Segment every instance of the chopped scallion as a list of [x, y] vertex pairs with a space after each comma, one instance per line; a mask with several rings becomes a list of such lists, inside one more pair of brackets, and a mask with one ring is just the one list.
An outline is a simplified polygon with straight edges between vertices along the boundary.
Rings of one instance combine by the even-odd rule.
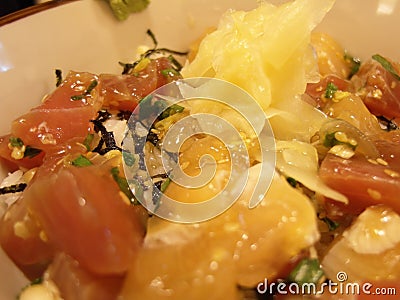
[[382, 56], [378, 54], [376, 54], [372, 56], [372, 60], [373, 59], [382, 65], [383, 68], [387, 71], [394, 77], [398, 80], [400, 80], [400, 76], [397, 71], [393, 66], [387, 59]]
[[[23, 155], [24, 159], [25, 157], [32, 158], [36, 156], [42, 152], [42, 150], [26, 145], [24, 151]], [[17, 137], [10, 137], [9, 139], [9, 143], [11, 147], [16, 148], [22, 149], [24, 147], [24, 143], [21, 138]]]
[[24, 144], [21, 138], [17, 137], [10, 137], [9, 140], [9, 142], [12, 147], [16, 147], [20, 148], [24, 146]]
[[118, 167], [115, 167], [111, 169], [111, 173], [113, 178], [118, 185], [120, 189], [128, 198], [131, 202], [134, 202], [135, 200], [134, 196], [131, 190], [127, 181], [124, 177], [119, 176], [119, 171]]
[[89, 85], [85, 92], [83, 94], [77, 95], [72, 95], [70, 99], [74, 101], [81, 100], [85, 98], [86, 96], [90, 95], [90, 94], [98, 84], [98, 82], [97, 80], [93, 80]]
[[338, 87], [334, 84], [331, 82], [330, 81], [327, 85], [325, 93], [325, 98], [330, 99], [331, 99], [335, 96], [334, 95], [338, 89]]
[[288, 276], [288, 281], [297, 283], [301, 285], [308, 283], [312, 283], [316, 284], [323, 277], [324, 273], [322, 269], [318, 260], [311, 258], [303, 258], [297, 265]]
[[171, 179], [169, 177], [161, 184], [160, 189], [160, 191], [164, 193], [167, 188], [171, 182]]
[[168, 68], [163, 70], [162, 69], [161, 74], [166, 77], [170, 77], [179, 76], [179, 74], [175, 69], [171, 68]]
[[82, 155], [80, 155], [70, 163], [73, 163], [71, 164], [77, 167], [84, 167], [89, 166], [93, 164], [88, 158]]
[[84, 141], [83, 140], [83, 144], [86, 148], [88, 152], [89, 151], [91, 150], [91, 144], [94, 138], [94, 134], [93, 133], [89, 133], [86, 137]]
[[350, 73], [348, 77], [349, 79], [355, 74], [358, 72], [361, 65], [361, 60], [358, 58], [352, 56], [347, 53], [344, 56], [345, 61], [347, 61], [350, 65]]
[[349, 142], [343, 142], [338, 140], [335, 136], [338, 131], [337, 131], [330, 133], [326, 134], [325, 139], [324, 137], [323, 145], [328, 148], [330, 148], [337, 145], [345, 145], [349, 147], [350, 149], [354, 150], [356, 149], [356, 145]]
[[124, 162], [127, 166], [132, 167], [136, 161], [136, 159], [133, 154], [128, 151], [124, 150], [123, 149], [122, 154]]
[[173, 104], [165, 109], [160, 116], [159, 119], [162, 120], [177, 113], [179, 113], [183, 112], [184, 109], [185, 108], [177, 104]]

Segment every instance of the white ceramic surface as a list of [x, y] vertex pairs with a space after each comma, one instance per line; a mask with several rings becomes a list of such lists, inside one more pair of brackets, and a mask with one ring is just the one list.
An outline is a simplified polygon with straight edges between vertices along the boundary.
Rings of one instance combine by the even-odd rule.
[[[55, 82], [54, 69], [59, 68], [65, 72], [69, 70], [88, 71], [98, 73], [121, 71], [118, 61], [128, 62], [133, 60], [137, 45], [143, 44], [152, 45], [145, 33], [149, 28], [155, 33], [160, 45], [178, 50], [186, 50], [189, 43], [202, 33], [204, 29], [216, 24], [219, 17], [229, 7], [240, 9], [252, 8], [256, 5], [256, 0], [153, 0], [148, 9], [139, 14], [133, 15], [125, 22], [116, 21], [106, 5], [105, 1], [95, 0], [87, 0], [73, 2], [47, 10], [0, 27], [0, 135], [8, 132], [10, 123], [14, 118], [39, 102], [44, 94], [54, 88]], [[364, 59], [373, 54], [378, 53], [400, 60], [396, 31], [400, 26], [400, 5], [397, 0], [337, 0], [333, 9], [317, 29], [333, 35], [351, 53]], [[14, 299], [24, 280], [7, 259], [0, 252], [0, 300]]]

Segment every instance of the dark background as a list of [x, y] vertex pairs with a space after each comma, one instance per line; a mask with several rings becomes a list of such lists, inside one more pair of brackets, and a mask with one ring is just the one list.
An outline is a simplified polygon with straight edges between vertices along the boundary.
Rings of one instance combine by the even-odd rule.
[[8, 14], [21, 9], [25, 8], [34, 4], [36, 2], [33, 0], [0, 0], [0, 17]]

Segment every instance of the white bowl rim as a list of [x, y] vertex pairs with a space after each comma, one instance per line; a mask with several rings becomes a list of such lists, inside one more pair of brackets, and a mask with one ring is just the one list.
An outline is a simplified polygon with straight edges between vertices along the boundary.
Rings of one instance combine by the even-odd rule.
[[37, 4], [11, 13], [0, 17], [0, 27], [30, 16], [43, 11], [57, 7], [61, 5], [64, 5], [73, 2], [80, 1], [82, 0], [58, 0], [54, 1], [50, 1]]

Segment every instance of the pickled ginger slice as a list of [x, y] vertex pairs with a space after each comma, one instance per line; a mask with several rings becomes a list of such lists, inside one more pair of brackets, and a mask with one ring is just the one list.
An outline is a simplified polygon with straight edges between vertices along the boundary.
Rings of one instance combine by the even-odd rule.
[[182, 72], [184, 77], [196, 77], [203, 76], [220, 78], [236, 84], [246, 90], [257, 100], [265, 111], [270, 105], [304, 92], [306, 83], [311, 80], [315, 80], [318, 76], [316, 59], [310, 45], [310, 38], [311, 32], [333, 6], [334, 0], [296, 0], [277, 6], [262, 2], [259, 7], [249, 12], [229, 10], [222, 18], [217, 29], [205, 37], [200, 45], [197, 55], [193, 61], [185, 66]]

